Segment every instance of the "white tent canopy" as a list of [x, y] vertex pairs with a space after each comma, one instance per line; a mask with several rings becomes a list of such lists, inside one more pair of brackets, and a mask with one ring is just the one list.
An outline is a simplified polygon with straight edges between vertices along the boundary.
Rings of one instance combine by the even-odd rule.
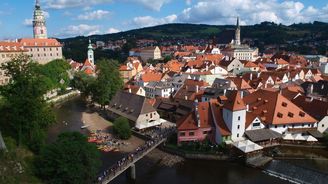
[[249, 140], [245, 140], [241, 141], [235, 142], [232, 144], [237, 148], [245, 153], [249, 153], [255, 151], [263, 149], [263, 147]]

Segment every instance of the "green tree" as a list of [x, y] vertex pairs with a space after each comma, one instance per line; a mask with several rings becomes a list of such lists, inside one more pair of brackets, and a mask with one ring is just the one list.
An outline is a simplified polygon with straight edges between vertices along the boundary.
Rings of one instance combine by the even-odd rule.
[[116, 119], [115, 118], [113, 129], [116, 134], [122, 139], [128, 139], [130, 138], [132, 134], [128, 119], [127, 119], [124, 117], [120, 117]]
[[20, 55], [0, 67], [5, 71], [6, 76], [10, 77], [10, 83], [4, 86], [1, 86], [0, 91], [1, 94], [5, 103], [0, 110], [1, 110], [0, 124], [3, 129], [3, 133], [16, 139], [19, 145], [24, 144], [28, 145], [32, 151], [38, 151], [44, 142], [46, 136], [45, 131], [49, 124], [55, 122], [55, 117], [49, 106], [44, 99], [44, 95], [48, 89], [45, 81], [45, 77], [37, 72], [36, 73], [37, 64], [31, 61], [29, 57], [24, 55]]
[[88, 75], [83, 72], [76, 72], [72, 81], [72, 86], [80, 91], [85, 97], [89, 97], [87, 96], [91, 95], [92, 89], [94, 86], [95, 81], [96, 81], [95, 77], [91, 76]]
[[39, 157], [35, 161], [36, 172], [39, 177], [48, 183], [53, 184], [87, 184], [91, 183], [95, 180], [100, 164], [99, 156], [100, 156], [99, 152], [97, 149], [96, 145], [87, 142], [87, 138], [83, 135], [77, 132], [62, 133], [55, 142], [51, 144], [44, 147], [41, 152]]
[[65, 89], [69, 84], [70, 82], [68, 71], [70, 69], [70, 65], [65, 60], [61, 59], [56, 59], [44, 65], [40, 65], [39, 69], [38, 69], [40, 73], [41, 74], [47, 77], [50, 82], [50, 86], [52, 89], [57, 88]]
[[114, 60], [110, 60], [102, 59], [97, 64], [97, 77], [92, 89], [93, 89], [92, 96], [93, 101], [100, 104], [103, 108], [106, 104], [108, 104], [111, 99], [119, 89], [122, 89], [123, 83], [123, 81], [120, 75], [118, 63], [118, 62]]

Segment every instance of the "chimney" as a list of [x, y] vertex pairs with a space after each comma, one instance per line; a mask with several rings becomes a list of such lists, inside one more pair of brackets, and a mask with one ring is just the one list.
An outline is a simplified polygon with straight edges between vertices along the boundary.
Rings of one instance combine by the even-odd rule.
[[185, 96], [185, 100], [188, 100], [188, 96], [186, 94]]
[[253, 78], [253, 73], [250, 73], [250, 80], [254, 79]]
[[312, 94], [313, 92], [313, 84], [310, 84], [310, 86], [309, 93]]
[[129, 93], [132, 93], [132, 91], [130, 87], [128, 90]]
[[200, 86], [196, 85], [196, 93], [200, 92], [199, 91], [199, 87]]
[[244, 91], [241, 91], [240, 95], [242, 100], [244, 97]]
[[198, 109], [198, 99], [195, 99], [194, 103], [195, 109], [195, 113], [197, 121], [197, 127], [200, 127], [200, 119]]
[[267, 83], [266, 81], [264, 88], [267, 88]]
[[249, 112], [249, 104], [247, 104], [246, 107], [247, 108], [247, 112]]

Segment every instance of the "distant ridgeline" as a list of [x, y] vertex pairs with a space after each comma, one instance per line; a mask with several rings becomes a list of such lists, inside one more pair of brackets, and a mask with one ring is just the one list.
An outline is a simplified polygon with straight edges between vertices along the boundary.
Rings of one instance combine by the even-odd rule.
[[[306, 23], [295, 24], [288, 26], [267, 22], [250, 26], [242, 26], [241, 36], [241, 40], [248, 43], [252, 46], [258, 47], [260, 52], [264, 50], [265, 46], [277, 44], [282, 45], [286, 51], [293, 51], [302, 54], [321, 54], [325, 55], [327, 50], [328, 34], [328, 23], [316, 22], [310, 23]], [[211, 40], [218, 44], [226, 44], [233, 40], [235, 25], [226, 25], [222, 26], [189, 24], [167, 24], [157, 26], [138, 29], [111, 34], [99, 35], [90, 36], [92, 41], [101, 41], [108, 42], [109, 40], [114, 41], [121, 39], [125, 39], [128, 41], [127, 48], [122, 48], [123, 52], [126, 52], [134, 44], [128, 42], [134, 42], [139, 39], [151, 39], [156, 40], [160, 43], [171, 41], [178, 43], [191, 43], [186, 41], [191, 39], [196, 40], [198, 39]], [[60, 41], [64, 43], [64, 56], [67, 58], [76, 57], [76, 60], [85, 53], [83, 45], [88, 44], [88, 37], [79, 36], [74, 38], [61, 39]], [[99, 53], [99, 57], [101, 57], [103, 53]], [[97, 50], [95, 56], [97, 59]]]

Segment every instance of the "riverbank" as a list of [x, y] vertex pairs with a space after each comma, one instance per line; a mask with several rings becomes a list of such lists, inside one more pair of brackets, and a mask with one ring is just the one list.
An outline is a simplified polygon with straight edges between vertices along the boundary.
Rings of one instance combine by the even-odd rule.
[[[82, 112], [82, 117], [81, 119], [84, 127], [90, 132], [94, 132], [99, 131], [105, 133], [110, 137], [114, 138], [116, 137], [113, 132], [113, 123], [107, 120], [98, 113], [100, 112], [93, 109], [98, 107], [93, 107], [95, 108], [88, 108], [88, 111], [84, 112]], [[141, 139], [135, 136], [131, 136], [131, 138], [127, 140], [119, 140], [120, 144], [118, 147], [119, 151], [123, 153], [128, 153], [133, 151], [138, 147], [144, 144], [144, 140]]]
[[71, 91], [68, 93], [61, 95], [55, 97], [48, 100], [46, 101], [49, 103], [54, 104], [63, 103], [68, 100], [72, 98], [80, 95], [80, 91], [76, 90], [72, 90], [74, 91]]

